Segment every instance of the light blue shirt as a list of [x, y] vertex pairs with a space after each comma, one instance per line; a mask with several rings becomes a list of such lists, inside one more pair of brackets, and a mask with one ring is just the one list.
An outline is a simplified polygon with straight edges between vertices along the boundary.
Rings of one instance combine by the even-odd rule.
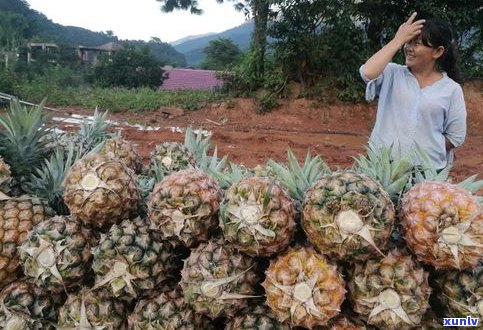
[[[424, 88], [420, 88], [418, 81], [406, 66], [393, 63], [389, 63], [379, 77], [371, 81], [363, 74], [363, 65], [359, 70], [362, 78], [366, 83], [366, 101], [373, 101], [377, 95], [379, 99], [375, 124], [370, 137], [369, 144], [371, 148], [376, 150], [381, 147], [388, 147], [393, 145], [393, 157], [398, 157], [406, 154], [414, 148], [416, 143], [427, 152], [437, 169], [442, 169], [450, 163], [451, 155], [446, 151], [445, 142], [446, 137], [456, 148], [464, 142], [466, 134], [466, 109], [462, 87], [443, 72], [443, 78]], [[419, 165], [418, 159], [413, 159], [414, 165]]]

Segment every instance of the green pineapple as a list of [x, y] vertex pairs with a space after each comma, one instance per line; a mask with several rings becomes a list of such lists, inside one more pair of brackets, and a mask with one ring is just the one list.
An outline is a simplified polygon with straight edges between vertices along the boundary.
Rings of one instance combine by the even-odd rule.
[[92, 268], [96, 275], [95, 287], [106, 287], [113, 296], [128, 300], [142, 295], [159, 285], [162, 281], [174, 277], [181, 270], [180, 256], [175, 254], [174, 246], [171, 242], [164, 240], [154, 231], [150, 230], [146, 221], [138, 217], [133, 220], [125, 220], [118, 225], [113, 225], [107, 234], [103, 235], [100, 242], [93, 250], [93, 258]]
[[4, 162], [3, 158], [0, 155], [0, 194], [8, 194], [10, 190], [10, 185], [12, 180], [10, 168], [8, 164]]
[[393, 249], [381, 260], [370, 259], [363, 263], [356, 263], [351, 273], [349, 284], [350, 297], [354, 305], [354, 309], [367, 324], [374, 325], [381, 329], [412, 329], [419, 326], [424, 315], [429, 306], [429, 297], [431, 289], [428, 283], [428, 273], [409, 255], [402, 251]]
[[16, 281], [4, 288], [0, 293], [0, 325], [2, 329], [11, 330], [21, 329], [36, 330], [54, 330], [53, 324], [56, 322], [57, 318], [56, 308], [59, 301], [47, 291], [36, 286], [32, 283], [27, 281]]
[[102, 289], [94, 290], [84, 288], [79, 292], [69, 296], [63, 306], [59, 308], [58, 328], [63, 329], [78, 329], [127, 330], [127, 319], [128, 307], [126, 303], [113, 297], [108, 291]]
[[395, 212], [394, 207], [389, 197], [380, 184], [368, 177], [351, 171], [342, 171], [326, 175], [317, 181], [306, 193], [303, 208], [302, 226], [310, 242], [320, 251], [336, 259], [349, 260], [358, 260], [362, 261], [376, 254], [383, 256], [389, 239], [395, 218]]
[[225, 239], [239, 250], [252, 256], [268, 256], [284, 250], [291, 242], [295, 232], [294, 208], [293, 201], [285, 190], [279, 185], [266, 177], [249, 177], [231, 186], [226, 192], [220, 210], [220, 223]]
[[150, 161], [148, 167], [148, 174], [152, 176], [155, 175], [154, 171], [154, 167], [161, 169], [163, 174], [166, 175], [185, 169], [191, 169], [195, 168], [196, 160], [192, 151], [187, 147], [181, 143], [177, 142], [163, 142], [163, 143], [156, 145], [150, 156]]
[[27, 277], [38, 286], [43, 288], [51, 292], [71, 291], [83, 283], [88, 276], [92, 260], [91, 247], [97, 245], [98, 238], [95, 232], [83, 226], [81, 222], [70, 216], [55, 216], [40, 223], [33, 227], [24, 243], [19, 247], [20, 257], [20, 262]]
[[216, 182], [207, 174], [199, 170], [181, 170], [167, 176], [155, 186], [153, 191], [150, 195], [148, 205], [148, 218], [152, 227], [160, 230], [165, 238], [173, 238], [178, 240], [188, 247], [193, 247], [203, 241], [208, 240], [213, 230], [217, 228], [218, 222], [218, 212], [222, 196], [222, 191]]
[[125, 165], [122, 161], [113, 159], [97, 153], [89, 153], [74, 163], [65, 177], [63, 184], [63, 198], [71, 213], [77, 217], [88, 226], [99, 228], [107, 227], [115, 223], [118, 223], [137, 213], [140, 199], [139, 189], [137, 185], [137, 178], [133, 171]]
[[238, 252], [222, 240], [216, 240], [201, 244], [191, 252], [190, 256], [185, 260], [180, 285], [183, 291], [185, 300], [195, 311], [213, 319], [222, 316], [232, 316], [237, 312], [248, 305], [248, 300], [256, 295], [256, 285], [259, 279], [254, 269], [254, 261], [249, 257]]
[[237, 313], [234, 317], [229, 320], [225, 327], [225, 330], [288, 330], [291, 328], [288, 324], [278, 321], [276, 317], [273, 313], [268, 306], [259, 304], [255, 305], [251, 305]]
[[129, 330], [163, 329], [184, 330], [206, 330], [215, 329], [211, 324], [210, 320], [206, 317], [197, 313], [186, 304], [181, 290], [178, 288], [170, 291], [154, 295], [151, 297], [138, 301], [133, 311], [128, 319], [128, 326]]

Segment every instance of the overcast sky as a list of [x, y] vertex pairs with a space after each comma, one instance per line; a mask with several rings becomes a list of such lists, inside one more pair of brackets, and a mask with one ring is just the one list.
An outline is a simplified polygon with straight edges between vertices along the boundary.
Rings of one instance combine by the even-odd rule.
[[161, 3], [155, 0], [27, 0], [30, 8], [41, 12], [54, 22], [63, 25], [77, 26], [98, 32], [110, 30], [120, 39], [139, 40], [148, 40], [152, 37], [157, 37], [164, 42], [171, 42], [190, 35], [197, 35], [212, 32], [221, 32], [241, 24], [246, 20], [243, 13], [235, 11], [232, 1], [220, 5], [214, 0], [198, 0], [199, 6], [205, 12], [201, 15], [194, 15], [184, 11], [176, 11], [169, 13], [162, 13], [160, 9]]

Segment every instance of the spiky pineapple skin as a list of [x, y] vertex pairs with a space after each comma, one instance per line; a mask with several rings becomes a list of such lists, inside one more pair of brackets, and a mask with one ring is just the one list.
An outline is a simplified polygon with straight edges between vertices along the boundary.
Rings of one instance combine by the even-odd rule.
[[147, 204], [148, 208], [148, 218], [153, 227], [159, 228], [165, 238], [176, 238], [188, 247], [193, 247], [209, 238], [212, 231], [218, 226], [218, 213], [222, 196], [222, 191], [216, 182], [207, 174], [199, 170], [182, 170], [166, 176], [163, 180], [156, 184], [150, 196]]
[[[429, 305], [429, 297], [431, 289], [428, 283], [428, 274], [407, 252], [394, 249], [389, 252], [386, 257], [379, 260], [375, 259], [368, 260], [364, 263], [356, 263], [349, 282], [349, 290], [354, 309], [367, 324], [374, 325], [382, 329], [412, 329], [420, 324], [422, 318]], [[398, 295], [403, 313], [395, 312], [396, 308], [373, 312], [381, 306], [381, 297], [388, 290]], [[403, 319], [400, 315], [404, 316], [407, 320]]]
[[[36, 286], [32, 283], [27, 281], [15, 281], [4, 288], [0, 293], [0, 327], [3, 329], [16, 329], [43, 330], [54, 329], [53, 325], [57, 319], [57, 315], [56, 310], [58, 301], [47, 291]], [[20, 326], [17, 329], [14, 325]]]
[[[207, 316], [213, 319], [222, 316], [226, 316], [231, 317], [238, 311], [248, 305], [248, 301], [251, 297], [241, 297], [255, 295], [256, 285], [259, 279], [254, 270], [254, 261], [249, 257], [238, 252], [232, 247], [226, 244], [223, 240], [219, 240], [202, 243], [196, 248], [186, 260], [182, 272], [182, 277], [180, 284], [184, 294], [185, 300], [196, 312]], [[217, 281], [222, 281], [230, 278], [231, 280], [227, 283], [223, 283], [214, 287], [210, 290], [209, 286]], [[237, 298], [228, 299], [222, 298], [227, 295], [242, 295]]]
[[[76, 216], [87, 225], [97, 228], [105, 227], [122, 221], [136, 214], [140, 198], [140, 194], [137, 184], [137, 178], [133, 171], [126, 166], [122, 161], [110, 159], [111, 158], [95, 153], [87, 155], [80, 159], [72, 166], [65, 179], [63, 184], [64, 188], [63, 195], [64, 200], [71, 213]], [[95, 180], [99, 183], [96, 187], [91, 187], [92, 182], [85, 182], [86, 179]]]
[[[121, 330], [127, 330], [127, 318], [128, 308], [125, 302], [115, 298], [107, 291], [102, 289], [94, 290], [84, 288], [80, 291], [68, 297], [65, 303], [60, 307], [58, 317], [59, 326], [69, 329], [82, 329], [81, 325], [88, 321], [89, 327], [86, 329]], [[83, 303], [85, 308], [85, 314], [83, 314]]]
[[148, 168], [150, 173], [154, 174], [155, 170], [153, 169], [156, 167], [160, 169], [164, 174], [170, 174], [178, 171], [195, 167], [196, 161], [194, 154], [188, 149], [188, 147], [178, 142], [164, 142], [155, 146], [150, 155], [150, 162]]
[[252, 256], [268, 256], [283, 251], [292, 241], [295, 231], [295, 213], [293, 201], [283, 188], [268, 178], [264, 177], [249, 177], [231, 186], [226, 192], [220, 208], [220, 223], [225, 239], [241, 251]]
[[[271, 261], [270, 265], [266, 272], [266, 278], [262, 284], [266, 292], [267, 304], [281, 322], [287, 322], [294, 326], [300, 326], [313, 329], [317, 326], [324, 326], [332, 318], [339, 314], [341, 305], [345, 298], [345, 284], [336, 266], [331, 264], [325, 256], [318, 253], [311, 247], [298, 247], [289, 250]], [[302, 300], [301, 291], [305, 291], [304, 296], [305, 300]], [[310, 294], [307, 293], [310, 288]]]
[[[172, 242], [162, 239], [158, 233], [152, 230], [144, 219], [139, 217], [132, 220], [125, 220], [118, 225], [113, 225], [107, 234], [103, 235], [99, 243], [93, 250], [93, 259], [92, 268], [96, 275], [96, 287], [105, 286], [113, 296], [124, 299], [137, 298], [149, 290], [153, 289], [163, 281], [171, 278], [179, 273], [181, 266], [178, 255], [174, 253], [175, 246]], [[126, 267], [124, 273], [120, 274], [113, 273], [118, 266]]]
[[445, 316], [448, 317], [465, 318], [469, 316], [483, 320], [483, 265], [481, 262], [478, 266], [471, 270], [460, 271], [454, 270], [442, 271], [438, 272], [435, 280], [438, 288], [438, 298], [442, 305], [446, 307]]
[[[364, 175], [349, 171], [341, 171], [325, 175], [314, 184], [306, 193], [303, 206], [302, 226], [309, 240], [319, 251], [336, 259], [351, 261], [357, 260], [362, 261], [378, 253], [376, 246], [381, 252], [385, 250], [394, 223], [395, 213], [394, 207], [388, 195], [379, 183]], [[374, 246], [358, 235], [349, 233], [344, 237], [337, 222], [337, 217], [345, 212], [352, 212], [358, 216], [363, 224], [369, 227], [374, 242]]]
[[13, 281], [17, 277], [16, 270], [19, 265], [19, 254], [17, 250], [19, 246], [23, 243], [32, 227], [52, 216], [53, 212], [43, 200], [36, 198], [20, 197], [0, 200], [0, 288]]
[[[33, 227], [24, 243], [19, 247], [20, 255], [20, 261], [25, 275], [29, 277], [38, 286], [46, 289], [51, 292], [59, 292], [77, 287], [82, 283], [89, 274], [92, 258], [91, 248], [97, 244], [98, 238], [95, 232], [87, 228], [77, 219], [71, 216], [55, 216], [40, 223]], [[48, 266], [43, 266], [43, 261], [38, 258], [48, 251], [51, 253], [53, 264]]]
[[[426, 181], [412, 187], [404, 196], [402, 202], [402, 224], [404, 231], [404, 236], [408, 246], [420, 261], [438, 268], [471, 269], [477, 265], [483, 254], [483, 208], [477, 201], [475, 197], [463, 189], [451, 183], [435, 181]], [[472, 240], [475, 245], [471, 246], [456, 245], [458, 250], [457, 259], [451, 250], [451, 245], [446, 244], [444, 238], [444, 231], [450, 228], [455, 228], [464, 224], [470, 225], [463, 233]]]
[[3, 194], [8, 194], [8, 193], [10, 189], [10, 184], [12, 180], [11, 174], [10, 167], [4, 160], [0, 155], [0, 192], [5, 193]]
[[277, 320], [275, 316], [268, 306], [264, 305], [253, 305], [244, 309], [239, 312], [232, 318], [228, 322], [225, 327], [225, 330], [289, 330], [290, 326]]
[[141, 173], [143, 165], [141, 156], [138, 151], [137, 147], [128, 141], [119, 137], [113, 137], [115, 138], [110, 138], [105, 141], [100, 153], [108, 156], [122, 161], [137, 174]]
[[187, 330], [196, 330], [200, 329], [207, 330], [214, 329], [211, 324], [210, 320], [206, 317], [197, 313], [186, 304], [181, 290], [178, 287], [177, 289], [159, 294], [139, 301], [130, 315], [128, 321], [128, 330], [143, 330], [147, 329], [160, 330], [166, 329]]

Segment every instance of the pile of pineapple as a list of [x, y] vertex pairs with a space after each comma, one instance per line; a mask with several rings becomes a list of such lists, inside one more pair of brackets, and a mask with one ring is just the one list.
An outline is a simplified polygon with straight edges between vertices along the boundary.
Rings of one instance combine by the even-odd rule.
[[263, 329], [442, 329], [443, 317], [476, 317], [483, 321], [483, 210], [480, 197], [471, 194], [483, 186], [474, 176], [458, 184], [448, 182], [448, 170], [438, 173], [421, 150], [415, 151], [424, 165], [415, 170], [406, 157], [390, 161], [390, 148], [356, 157], [352, 168], [331, 170], [319, 156], [308, 156], [301, 165], [288, 150], [286, 164], [269, 161], [252, 169], [229, 162], [226, 156], [219, 159], [208, 138], [188, 127], [184, 142], [159, 141], [144, 165], [135, 146], [110, 129], [105, 113], [95, 112], [93, 122], [85, 121], [76, 132], [58, 134], [40, 107], [27, 108], [14, 100], [0, 118], [0, 213], [0, 328], [5, 329]]

